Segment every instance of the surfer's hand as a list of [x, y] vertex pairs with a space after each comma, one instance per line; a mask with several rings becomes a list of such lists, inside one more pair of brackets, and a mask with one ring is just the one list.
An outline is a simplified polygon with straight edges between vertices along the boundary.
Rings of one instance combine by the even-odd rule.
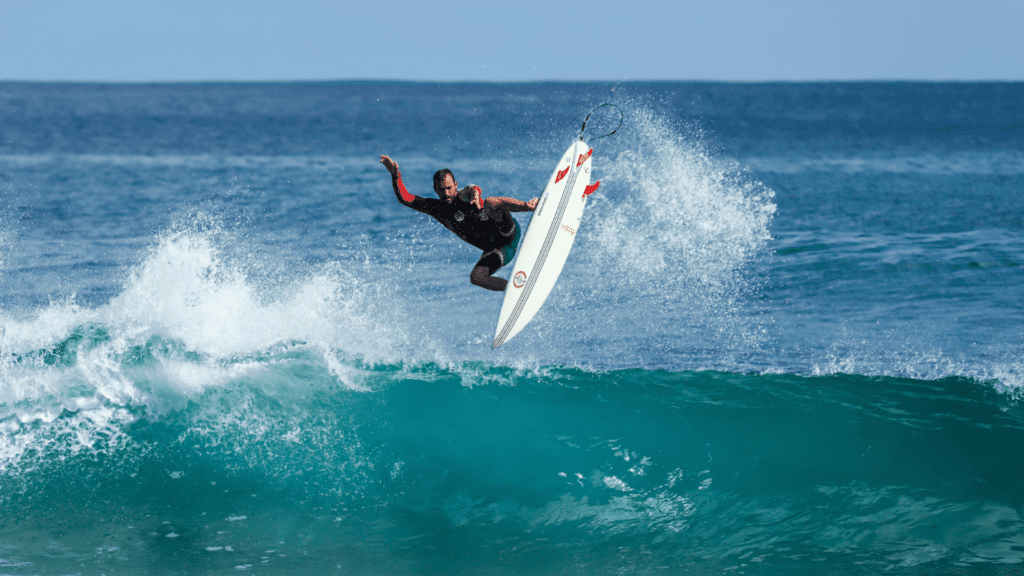
[[399, 170], [397, 162], [396, 162], [386, 155], [380, 155], [380, 161], [385, 167], [393, 177], [398, 175]]
[[526, 203], [526, 205], [529, 211], [534, 211], [539, 201], [539, 197], [535, 197]]

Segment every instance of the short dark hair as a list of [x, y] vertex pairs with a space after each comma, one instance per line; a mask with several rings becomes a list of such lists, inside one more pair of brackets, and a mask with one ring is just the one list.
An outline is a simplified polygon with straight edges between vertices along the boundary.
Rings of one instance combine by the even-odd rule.
[[450, 169], [446, 168], [442, 168], [436, 172], [433, 176], [433, 184], [436, 189], [444, 182], [446, 176], [451, 176], [453, 181], [455, 181], [454, 175]]

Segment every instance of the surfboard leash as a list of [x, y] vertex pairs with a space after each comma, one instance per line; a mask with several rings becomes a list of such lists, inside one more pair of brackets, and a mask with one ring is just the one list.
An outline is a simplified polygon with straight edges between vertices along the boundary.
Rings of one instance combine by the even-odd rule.
[[620, 119], [619, 123], [613, 131], [607, 134], [586, 140], [587, 143], [615, 134], [622, 124], [624, 119], [624, 115], [617, 105], [609, 103], [603, 103], [589, 113], [584, 120], [581, 128], [580, 141], [583, 141], [583, 137], [587, 122], [592, 114], [598, 110], [606, 106], [611, 106], [620, 112]]

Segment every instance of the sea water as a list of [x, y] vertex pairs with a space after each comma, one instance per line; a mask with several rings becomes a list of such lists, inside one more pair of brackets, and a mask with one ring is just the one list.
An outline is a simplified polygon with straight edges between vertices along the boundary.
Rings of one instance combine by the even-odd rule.
[[[0, 571], [6, 574], [1018, 574], [1024, 557], [1024, 95], [1023, 83], [594, 83], [450, 84], [347, 82], [299, 84], [0, 84]], [[380, 153], [397, 160], [411, 193], [431, 198], [431, 174], [444, 166], [489, 194], [527, 200], [539, 194], [562, 150], [578, 137], [584, 115], [603, 102], [615, 103], [625, 119], [616, 135], [592, 141], [598, 191], [588, 203], [573, 252], [548, 302], [524, 332], [494, 352], [490, 348], [502, 297], [468, 283], [478, 253], [428, 218], [397, 204]], [[619, 115], [607, 106], [591, 118], [585, 137], [613, 130]]]

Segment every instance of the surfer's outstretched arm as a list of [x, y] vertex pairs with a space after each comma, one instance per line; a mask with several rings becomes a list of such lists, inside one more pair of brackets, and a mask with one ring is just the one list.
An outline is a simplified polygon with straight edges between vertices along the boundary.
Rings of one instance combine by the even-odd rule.
[[539, 198], [534, 198], [527, 202], [521, 201], [513, 198], [503, 197], [489, 197], [484, 203], [491, 208], [504, 208], [511, 212], [516, 212], [535, 211]]
[[387, 168], [392, 177], [392, 181], [394, 192], [400, 203], [411, 206], [418, 197], [409, 193], [404, 184], [396, 162], [386, 155], [380, 155], [380, 162]]

